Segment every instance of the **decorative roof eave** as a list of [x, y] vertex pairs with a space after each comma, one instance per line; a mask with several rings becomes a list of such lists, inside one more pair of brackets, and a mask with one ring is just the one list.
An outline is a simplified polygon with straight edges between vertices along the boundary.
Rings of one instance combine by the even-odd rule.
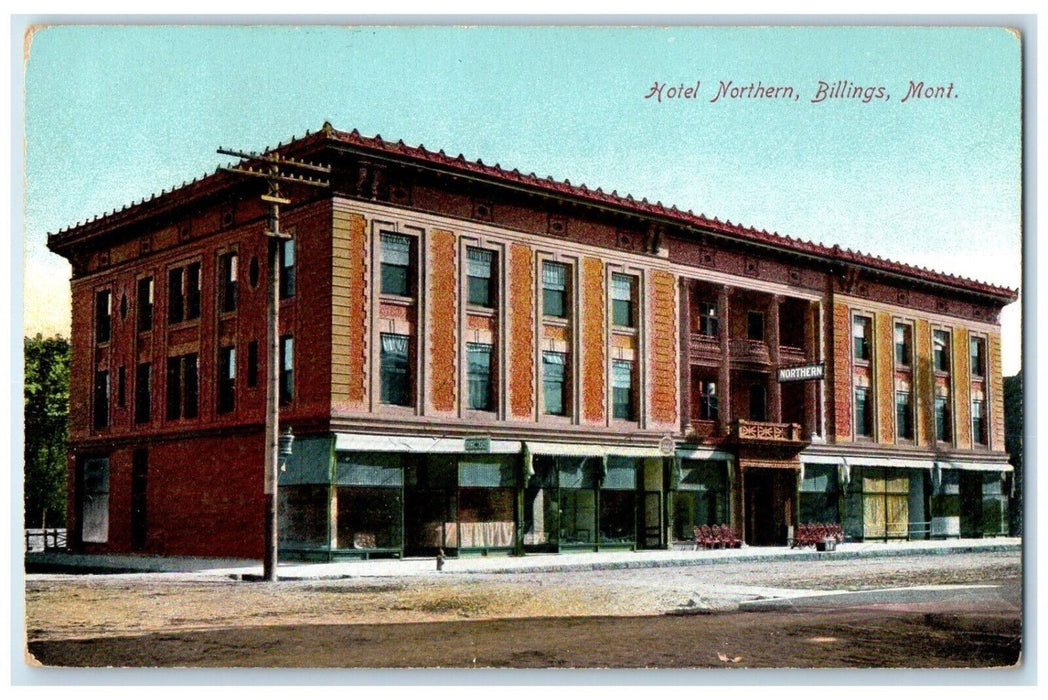
[[[51, 251], [64, 256], [81, 246], [148, 219], [154, 219], [174, 212], [183, 207], [207, 198], [216, 196], [229, 189], [243, 186], [244, 181], [220, 170], [216, 170], [173, 188], [132, 203], [48, 235], [47, 246]], [[294, 139], [266, 151], [274, 152], [299, 151], [323, 140], [325, 132], [307, 133], [306, 136]]]
[[[391, 143], [379, 136], [367, 137], [354, 130], [350, 132], [338, 131], [326, 122], [320, 131], [278, 145], [273, 151], [303, 152], [322, 145], [326, 141], [368, 154], [469, 178], [562, 199], [568, 199], [624, 214], [648, 218], [761, 246], [780, 252], [798, 254], [817, 260], [852, 265], [906, 280], [918, 281], [947, 289], [987, 297], [998, 303], [1007, 304], [1019, 298], [1016, 290], [911, 265], [835, 246], [828, 246], [713, 218], [642, 199], [572, 183], [501, 168], [500, 164], [486, 165], [480, 160], [470, 162], [460, 153], [457, 157], [425, 149], [423, 145], [409, 146], [402, 141]], [[177, 188], [48, 236], [48, 248], [62, 254], [99, 236], [149, 217], [162, 215], [199, 198], [211, 196], [240, 182], [224, 173], [215, 172]]]
[[898, 278], [928, 283], [954, 292], [961, 291], [987, 297], [997, 302], [1010, 303], [1018, 298], [1017, 290], [911, 265], [836, 246], [832, 247], [718, 219], [649, 201], [645, 198], [638, 200], [629, 195], [623, 197], [615, 191], [608, 193], [599, 188], [591, 189], [584, 184], [576, 185], [514, 170], [505, 170], [499, 164], [487, 165], [480, 161], [469, 161], [461, 154], [453, 158], [442, 151], [432, 152], [421, 146], [408, 146], [402, 141], [390, 143], [379, 136], [365, 137], [356, 130], [349, 132], [331, 130], [331, 137], [334, 141], [373, 155], [378, 154], [397, 161], [408, 161], [503, 186], [508, 185], [562, 199], [571, 198], [593, 206], [662, 221], [768, 247], [781, 252], [799, 254], [821, 261], [830, 261], [864, 268]]

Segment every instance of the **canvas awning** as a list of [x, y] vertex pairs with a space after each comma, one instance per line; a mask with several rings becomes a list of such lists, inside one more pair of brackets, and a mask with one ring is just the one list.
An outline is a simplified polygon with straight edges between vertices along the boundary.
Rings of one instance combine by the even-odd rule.
[[[465, 437], [429, 437], [386, 435], [367, 435], [336, 433], [335, 450], [340, 451], [403, 452], [416, 453], [455, 453], [466, 454]], [[487, 454], [516, 454], [521, 452], [523, 443], [521, 441], [492, 439]]]

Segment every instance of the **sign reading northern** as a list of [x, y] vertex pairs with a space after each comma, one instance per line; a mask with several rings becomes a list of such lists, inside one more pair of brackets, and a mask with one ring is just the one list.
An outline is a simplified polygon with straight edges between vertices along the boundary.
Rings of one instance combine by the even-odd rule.
[[778, 369], [778, 382], [808, 381], [825, 379], [825, 363], [814, 363], [788, 367]]

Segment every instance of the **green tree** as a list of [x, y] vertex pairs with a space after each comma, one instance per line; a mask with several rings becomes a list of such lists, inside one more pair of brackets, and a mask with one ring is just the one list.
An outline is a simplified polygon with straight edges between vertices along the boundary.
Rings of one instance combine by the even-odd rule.
[[1017, 375], [1004, 378], [1004, 387], [1005, 447], [1009, 454], [1009, 460], [1014, 468], [1014, 496], [1011, 503], [1010, 518], [1011, 534], [1021, 536], [1023, 532], [1023, 451], [1023, 375], [1021, 370]]
[[59, 527], [65, 525], [66, 497], [66, 447], [69, 400], [69, 341], [59, 337], [45, 339], [38, 333], [35, 338], [24, 338], [25, 377], [24, 382], [25, 437], [24, 446], [24, 502], [26, 527]]

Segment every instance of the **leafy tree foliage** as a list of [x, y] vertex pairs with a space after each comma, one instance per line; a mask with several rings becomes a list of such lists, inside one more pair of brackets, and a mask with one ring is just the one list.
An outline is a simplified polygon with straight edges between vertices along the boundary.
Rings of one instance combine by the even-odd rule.
[[1010, 518], [1012, 535], [1022, 535], [1023, 511], [1023, 377], [1021, 370], [1016, 376], [1004, 378], [1005, 446], [1010, 455], [1009, 460], [1014, 468], [1014, 496], [1011, 503]]
[[35, 338], [24, 338], [24, 360], [25, 364], [24, 401], [25, 438], [24, 445], [24, 502], [26, 527], [62, 527], [65, 522], [66, 498], [66, 447], [69, 400], [69, 367], [70, 347], [68, 341], [60, 337], [45, 339], [38, 333]]

